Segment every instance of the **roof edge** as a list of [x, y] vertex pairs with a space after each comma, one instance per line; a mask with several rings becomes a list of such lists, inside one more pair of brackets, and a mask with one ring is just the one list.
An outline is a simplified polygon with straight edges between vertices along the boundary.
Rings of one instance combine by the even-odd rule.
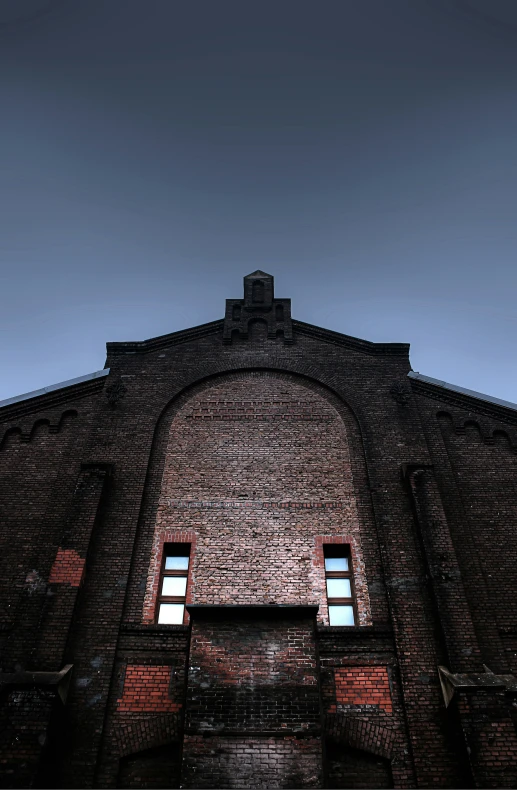
[[0, 409], [28, 400], [42, 396], [55, 391], [60, 390], [107, 376], [110, 371], [109, 367], [104, 369], [72, 379], [61, 382], [33, 391], [0, 401]]
[[320, 327], [293, 319], [293, 329], [295, 329], [303, 334], [342, 345], [355, 348], [366, 353], [378, 355], [390, 354], [395, 355], [406, 356], [409, 354], [410, 344], [404, 343], [387, 343], [383, 342], [379, 343], [365, 340]]
[[[215, 321], [142, 341], [114, 342], [108, 342], [106, 346], [108, 354], [143, 353], [158, 350], [167, 346], [189, 341], [221, 331], [224, 326], [224, 318]], [[303, 334], [322, 340], [353, 348], [368, 354], [379, 355], [392, 355], [405, 356], [409, 354], [410, 345], [406, 343], [376, 343], [340, 333], [293, 319], [293, 328]]]
[[154, 351], [166, 346], [187, 341], [192, 340], [215, 333], [223, 329], [224, 323], [224, 319], [218, 320], [175, 332], [141, 341], [118, 341], [106, 343], [107, 353], [118, 354]]
[[517, 411], [517, 404], [515, 403], [496, 398], [492, 396], [465, 388], [415, 372], [411, 371], [407, 374], [410, 378], [425, 384], [429, 384], [442, 389], [487, 403], [514, 411]]

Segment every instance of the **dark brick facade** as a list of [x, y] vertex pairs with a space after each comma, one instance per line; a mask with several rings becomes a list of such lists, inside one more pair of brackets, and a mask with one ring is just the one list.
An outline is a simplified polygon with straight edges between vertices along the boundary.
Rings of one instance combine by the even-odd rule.
[[[259, 271], [245, 278], [244, 298], [228, 300], [224, 320], [144, 342], [108, 344], [108, 374], [16, 401], [0, 408], [1, 524], [1, 782], [5, 787], [515, 787], [517, 783], [517, 586], [514, 579], [517, 560], [517, 411], [409, 377], [408, 345], [368, 343], [293, 320], [289, 300], [275, 298], [272, 278]], [[323, 547], [348, 547], [353, 574], [356, 625], [329, 626]], [[183, 624], [157, 624], [157, 604], [165, 546], [191, 545]]]

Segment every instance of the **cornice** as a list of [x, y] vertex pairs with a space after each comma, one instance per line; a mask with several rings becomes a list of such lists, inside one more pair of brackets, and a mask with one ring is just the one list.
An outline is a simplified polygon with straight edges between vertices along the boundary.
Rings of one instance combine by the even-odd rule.
[[434, 384], [411, 378], [411, 387], [414, 392], [462, 410], [484, 415], [512, 425], [517, 425], [517, 412], [510, 407], [506, 407], [472, 396], [455, 391], [446, 389], [444, 386]]
[[8, 422], [28, 414], [48, 409], [82, 399], [103, 389], [106, 377], [102, 377], [73, 385], [66, 385], [59, 389], [52, 390], [43, 394], [34, 396], [30, 393], [22, 400], [0, 407], [0, 422]]
[[293, 329], [301, 334], [320, 340], [338, 345], [372, 355], [381, 355], [400, 356], [407, 357], [409, 353], [410, 345], [405, 343], [375, 343], [339, 333], [302, 322], [297, 320], [293, 320]]
[[[118, 354], [146, 353], [222, 332], [224, 327], [224, 319], [216, 321], [143, 341], [125, 342], [107, 342], [107, 355]], [[349, 348], [372, 355], [408, 356], [410, 345], [403, 343], [374, 343], [295, 320], [292, 323], [294, 329], [301, 334], [320, 340]]]
[[203, 337], [219, 333], [223, 331], [224, 323], [224, 319], [211, 322], [187, 329], [143, 341], [121, 342], [108, 342], [106, 345], [108, 355], [132, 354], [137, 353], [147, 353], [171, 346], [199, 339]]

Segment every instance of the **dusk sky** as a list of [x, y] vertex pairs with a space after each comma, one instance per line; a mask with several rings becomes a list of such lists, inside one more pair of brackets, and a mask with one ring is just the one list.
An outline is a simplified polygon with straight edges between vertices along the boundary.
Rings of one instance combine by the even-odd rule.
[[294, 318], [373, 342], [410, 342], [413, 370], [517, 403], [517, 254], [517, 0], [130, 0], [0, 0], [0, 287], [0, 400], [103, 368], [106, 342], [141, 340], [223, 318], [225, 299], [242, 297], [242, 277], [258, 268], [274, 274], [276, 296], [292, 299]]

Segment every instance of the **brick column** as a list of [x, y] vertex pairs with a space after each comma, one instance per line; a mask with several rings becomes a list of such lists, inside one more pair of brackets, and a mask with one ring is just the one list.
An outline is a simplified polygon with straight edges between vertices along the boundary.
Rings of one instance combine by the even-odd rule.
[[59, 546], [49, 579], [51, 594], [48, 607], [43, 615], [37, 652], [38, 669], [60, 670], [64, 660], [66, 646], [73, 620], [73, 615], [78, 593], [84, 577], [86, 558], [93, 530], [98, 514], [102, 495], [112, 470], [111, 465], [102, 463], [82, 463], [70, 512], [67, 521], [67, 527]]
[[437, 484], [432, 466], [407, 466], [403, 469], [411, 494], [419, 536], [433, 591], [439, 624], [443, 635], [444, 644], [452, 672], [440, 667], [440, 677], [447, 706], [454, 696], [475, 787], [515, 787], [517, 782], [517, 737], [506, 698], [506, 692], [515, 680], [512, 676], [497, 676], [490, 672], [481, 672], [481, 656], [455, 552]]
[[432, 467], [423, 465], [413, 466], [407, 465], [403, 469], [411, 495], [419, 537], [433, 592], [440, 624], [451, 671], [456, 672], [480, 669], [480, 652], [462, 581], [461, 574], [442, 503]]
[[316, 606], [259, 605], [255, 606], [214, 606], [188, 605], [192, 626], [185, 717], [185, 732], [182, 773], [182, 787], [221, 788], [234, 786], [235, 776], [240, 775], [241, 787], [286, 787], [315, 788], [322, 785], [321, 711], [315, 632]]

